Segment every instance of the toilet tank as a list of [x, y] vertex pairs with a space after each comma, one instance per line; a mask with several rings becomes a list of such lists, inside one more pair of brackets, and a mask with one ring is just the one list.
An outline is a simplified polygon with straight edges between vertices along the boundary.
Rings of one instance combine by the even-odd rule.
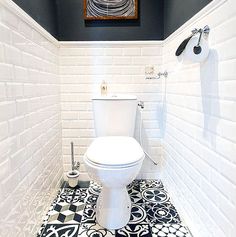
[[119, 95], [114, 95], [94, 97], [92, 100], [93, 104], [95, 131], [97, 137], [104, 136], [130, 136], [130, 137], [134, 136], [135, 123], [137, 107], [137, 97], [132, 95], [121, 95], [117, 94]]

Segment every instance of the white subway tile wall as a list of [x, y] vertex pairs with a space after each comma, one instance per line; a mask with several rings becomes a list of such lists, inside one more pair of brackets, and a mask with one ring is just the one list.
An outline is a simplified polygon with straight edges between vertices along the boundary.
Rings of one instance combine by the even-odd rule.
[[0, 236], [8, 237], [19, 236], [34, 236], [42, 222], [42, 218], [48, 208], [57, 189], [62, 176], [63, 171], [61, 151], [61, 129], [60, 106], [60, 86], [58, 74], [58, 47], [55, 43], [50, 41], [24, 21], [26, 14], [22, 12], [22, 17], [19, 17], [14, 13], [15, 9], [10, 10], [5, 6], [1, 0], [0, 5]]
[[[158, 108], [162, 106], [161, 84], [161, 80], [145, 80], [145, 65], [154, 64], [157, 70], [161, 70], [162, 58], [162, 44], [157, 42], [149, 45], [140, 43], [140, 44], [123, 43], [101, 44], [91, 43], [86, 44], [82, 43], [61, 43], [60, 52], [61, 101], [62, 125], [62, 149], [65, 172], [69, 170], [71, 166], [71, 159], [70, 142], [73, 141], [75, 145], [75, 155], [77, 160], [81, 162], [81, 179], [88, 179], [87, 173], [84, 166], [82, 158], [87, 148], [95, 136], [91, 98], [96, 95], [100, 94], [100, 85], [104, 79], [108, 85], [108, 93], [128, 93], [137, 95], [138, 100], [143, 100], [145, 104], [145, 108], [143, 111], [143, 139], [146, 149], [157, 163], [161, 161], [161, 137], [158, 116]], [[156, 178], [160, 176], [159, 168], [146, 159], [139, 177], [142, 178]], [[139, 116], [136, 123], [136, 134], [138, 138], [139, 122]]]
[[[236, 35], [234, 30], [236, 22], [236, 1], [228, 0], [224, 4], [193, 24], [187, 24], [183, 31], [177, 33], [165, 41], [163, 53], [163, 67], [169, 71], [169, 76], [162, 88], [166, 91], [165, 108], [165, 135], [163, 141], [164, 154], [163, 159], [163, 181], [167, 186], [176, 205], [184, 216], [194, 236], [205, 237], [219, 237], [223, 236], [232, 237], [236, 235], [236, 117]], [[178, 64], [174, 53], [181, 41], [188, 36], [193, 28], [202, 27], [208, 24], [211, 28], [210, 37], [211, 52], [207, 62], [200, 65], [196, 64], [182, 65]]]
[[[159, 178], [160, 174], [178, 209], [195, 237], [234, 237], [236, 232], [236, 157], [236, 102], [235, 98], [236, 84], [236, 45], [235, 23], [236, 4], [234, 0], [226, 0], [224, 4], [195, 21], [186, 23], [184, 29], [180, 29], [163, 42], [144, 43], [144, 42], [90, 43], [79, 42], [61, 43], [50, 39], [49, 35], [16, 6], [10, 10], [4, 7], [11, 1], [3, 0], [0, 3], [0, 176], [0, 236], [33, 236], [41, 222], [40, 218], [47, 208], [48, 203], [63, 174], [62, 155], [65, 173], [70, 167], [70, 141], [75, 142], [75, 159], [81, 162], [81, 179], [88, 179], [82, 159], [87, 147], [95, 137], [91, 98], [100, 92], [100, 85], [103, 79], [108, 82], [108, 93], [132, 93], [145, 102], [145, 108], [142, 114], [144, 147], [159, 164], [156, 168], [147, 158], [138, 178]], [[174, 52], [181, 41], [188, 36], [193, 27], [202, 27], [207, 24], [211, 27], [210, 40], [212, 48], [208, 63], [183, 65], [178, 64]], [[145, 80], [145, 65], [155, 65], [157, 72], [167, 69], [170, 77], [159, 80]], [[136, 123], [136, 137], [138, 138], [140, 113]]]

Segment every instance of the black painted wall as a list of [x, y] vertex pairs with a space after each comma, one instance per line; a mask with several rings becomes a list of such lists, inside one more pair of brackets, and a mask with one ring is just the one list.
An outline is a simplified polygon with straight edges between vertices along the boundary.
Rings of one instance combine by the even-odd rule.
[[83, 16], [83, 0], [57, 0], [58, 18], [59, 40], [65, 41], [66, 40], [79, 40], [83, 41], [90, 40], [96, 41], [97, 40], [114, 40], [112, 41], [121, 40], [154, 40], [163, 39], [163, 21], [164, 17], [163, 10], [163, 0], [139, 0], [139, 20], [126, 20], [104, 21], [84, 21]]
[[139, 0], [139, 20], [97, 21], [84, 21], [83, 16], [83, 0], [12, 0], [16, 3], [30, 15], [49, 32], [59, 40], [64, 41], [108, 41], [112, 40], [116, 41], [129, 40], [161, 40], [166, 38], [211, 1], [213, 0]]
[[166, 38], [177, 29], [193, 16], [209, 3], [213, 0], [164, 0], [164, 38]]
[[12, 0], [33, 18], [43, 27], [55, 37], [57, 38], [58, 34], [57, 27], [57, 15], [56, 4], [55, 0]]

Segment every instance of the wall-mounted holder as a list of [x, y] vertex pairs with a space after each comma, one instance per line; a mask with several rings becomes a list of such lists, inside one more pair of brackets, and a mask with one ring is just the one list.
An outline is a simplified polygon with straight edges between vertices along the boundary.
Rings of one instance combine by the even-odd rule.
[[202, 37], [206, 40], [207, 40], [210, 32], [210, 27], [207, 25], [203, 28], [198, 29], [196, 28], [191, 31], [193, 33], [181, 43], [177, 49], [175, 53], [175, 56], [179, 57], [185, 50], [188, 44], [191, 40], [194, 37], [198, 34], [199, 34], [199, 38], [198, 41], [195, 46], [193, 50], [194, 50], [194, 54], [197, 55], [201, 53], [202, 51], [202, 47], [200, 45]]
[[198, 34], [198, 33], [203, 34], [203, 36], [206, 40], [208, 37], [210, 32], [210, 28], [207, 24], [204, 28], [196, 29], [198, 28], [193, 29], [192, 32], [192, 36]]
[[163, 76], [165, 78], [169, 77], [168, 76], [168, 72], [166, 71], [162, 72], [160, 72], [156, 75], [158, 76], [146, 76], [146, 80], [157, 80], [161, 78]]

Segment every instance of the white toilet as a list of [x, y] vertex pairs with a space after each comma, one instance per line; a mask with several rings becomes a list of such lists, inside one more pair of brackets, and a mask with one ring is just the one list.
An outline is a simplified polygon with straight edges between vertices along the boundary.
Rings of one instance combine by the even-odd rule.
[[99, 224], [105, 228], [110, 229], [117, 229], [121, 228], [127, 224], [130, 218], [131, 208], [131, 201], [127, 191], [126, 186], [135, 179], [141, 168], [143, 160], [145, 156], [140, 144], [133, 138], [134, 133], [137, 104], [137, 99], [135, 96], [127, 95], [116, 95], [114, 96], [98, 97], [93, 99], [93, 104], [95, 128], [97, 138], [92, 142], [84, 156], [84, 160], [86, 168], [90, 177], [94, 180], [102, 185], [102, 190], [98, 198], [96, 213], [96, 219]]

